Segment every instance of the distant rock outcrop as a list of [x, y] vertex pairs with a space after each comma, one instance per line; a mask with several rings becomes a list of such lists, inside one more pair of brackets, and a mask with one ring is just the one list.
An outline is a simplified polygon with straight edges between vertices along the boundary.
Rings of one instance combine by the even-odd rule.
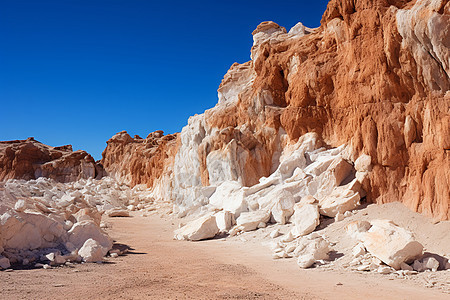
[[101, 162], [109, 176], [113, 177], [120, 181], [133, 186], [140, 184], [144, 184], [151, 186], [162, 180], [163, 171], [172, 164], [176, 152], [177, 142], [177, 134], [164, 135], [163, 131], [156, 131], [148, 135], [146, 140], [136, 135], [133, 139], [125, 130], [118, 133], [107, 141], [107, 146], [103, 153]]
[[[288, 150], [306, 133], [314, 132], [319, 136], [316, 147], [306, 154], [301, 170], [314, 161], [308, 158], [321, 146], [331, 148], [346, 145], [341, 157], [352, 167], [359, 156], [365, 159], [357, 165], [357, 182], [362, 185], [364, 192], [359, 191], [369, 202], [382, 203], [400, 201], [413, 210], [443, 220], [449, 219], [450, 137], [450, 3], [445, 0], [369, 0], [343, 1], [331, 0], [324, 14], [319, 28], [309, 29], [299, 23], [289, 31], [272, 22], [262, 22], [253, 33], [252, 60], [243, 64], [233, 64], [219, 87], [217, 106], [191, 118], [178, 137], [133, 139], [123, 132], [109, 140], [102, 162], [108, 170], [132, 185], [144, 183], [153, 188], [155, 197], [172, 199], [180, 215], [188, 214], [209, 204], [216, 190], [223, 192], [221, 185], [230, 181], [243, 187], [252, 187], [279, 169], [292, 176], [291, 172], [281, 170], [282, 156], [296, 153]], [[235, 195], [227, 200], [239, 203], [249, 195], [238, 187], [226, 195]]]
[[0, 181], [4, 181], [10, 179], [23, 179], [27, 180], [45, 177], [61, 182], [67, 182], [90, 178], [101, 178], [104, 172], [103, 167], [94, 160], [91, 155], [84, 151], [73, 151], [71, 145], [56, 147], [48, 146], [37, 141], [32, 138], [25, 140], [4, 141], [0, 142]]

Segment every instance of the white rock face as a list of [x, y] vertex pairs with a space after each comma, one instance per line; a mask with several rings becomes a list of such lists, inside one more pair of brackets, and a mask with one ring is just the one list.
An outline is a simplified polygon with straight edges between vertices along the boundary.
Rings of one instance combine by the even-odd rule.
[[184, 240], [197, 241], [212, 238], [220, 231], [217, 225], [215, 216], [204, 216], [191, 222], [180, 228], [175, 231], [174, 238], [178, 240]]
[[302, 236], [306, 235], [314, 231], [316, 227], [320, 224], [320, 218], [318, 206], [317, 204], [311, 204], [299, 205], [302, 203], [297, 203], [294, 207], [295, 212], [291, 218], [291, 222], [295, 225], [291, 231], [295, 237]]
[[414, 6], [408, 10], [398, 9], [396, 14], [397, 26], [398, 31], [402, 37], [402, 48], [412, 53], [418, 69], [417, 71], [422, 77], [431, 90], [437, 90], [448, 91], [450, 87], [448, 76], [450, 73], [450, 52], [447, 45], [443, 41], [448, 40], [449, 36], [448, 29], [448, 13], [441, 14], [437, 12], [439, 8], [444, 5], [441, 0], [421, 0], [415, 2]]
[[270, 220], [270, 216], [271, 216], [270, 212], [263, 210], [260, 211], [244, 212], [236, 219], [237, 226], [238, 226], [244, 231], [250, 231], [255, 230], [257, 229], [259, 224], [262, 223], [266, 223]]
[[83, 246], [79, 249], [78, 254], [82, 257], [83, 261], [88, 262], [97, 262], [102, 261], [103, 257], [107, 254], [108, 250], [95, 240], [91, 238], [89, 238], [84, 242]]
[[388, 265], [398, 270], [403, 262], [413, 261], [416, 258], [421, 256], [423, 251], [423, 246], [415, 240], [412, 233], [396, 225], [392, 221], [386, 220], [374, 220], [370, 222], [372, 225], [368, 231], [362, 235], [362, 240], [367, 251]]
[[301, 239], [297, 247], [294, 251], [294, 256], [298, 257], [297, 263], [300, 268], [308, 268], [312, 266], [316, 261], [321, 260], [328, 259], [328, 254], [330, 251], [330, 246], [329, 242], [324, 239], [320, 236], [315, 237], [305, 237]]

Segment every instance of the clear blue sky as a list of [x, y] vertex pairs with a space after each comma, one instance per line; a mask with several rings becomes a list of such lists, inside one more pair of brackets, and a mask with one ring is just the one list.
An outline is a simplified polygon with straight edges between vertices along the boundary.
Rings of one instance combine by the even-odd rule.
[[251, 33], [261, 21], [272, 20], [288, 29], [300, 21], [308, 27], [318, 27], [328, 1], [210, 1], [80, 0], [5, 0], [0, 2], [0, 140], [25, 139], [31, 136], [44, 143], [53, 146], [72, 144], [75, 150], [83, 148], [99, 160], [108, 139], [117, 132], [127, 130], [132, 136], [137, 134], [145, 138], [152, 131], [163, 130], [167, 133], [178, 132], [187, 122], [189, 116], [214, 106], [217, 101], [217, 89], [224, 74], [234, 62], [248, 62], [252, 43]]

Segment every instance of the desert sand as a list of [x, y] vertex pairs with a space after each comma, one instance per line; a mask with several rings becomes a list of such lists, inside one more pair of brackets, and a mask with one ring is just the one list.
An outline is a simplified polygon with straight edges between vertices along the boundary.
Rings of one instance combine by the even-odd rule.
[[[369, 272], [352, 272], [339, 267], [339, 259], [329, 267], [320, 267], [308, 269], [300, 269], [293, 259], [273, 260], [270, 249], [264, 243], [264, 234], [273, 230], [275, 225], [228, 239], [219, 238], [197, 242], [177, 241], [173, 239], [173, 230], [177, 228], [179, 220], [172, 217], [167, 211], [152, 212], [145, 216], [140, 212], [134, 212], [131, 218], [106, 218], [107, 231], [116, 242], [115, 247], [130, 247], [128, 254], [114, 258], [107, 258], [103, 264], [80, 264], [49, 269], [15, 270], [11, 272], [0, 272], [0, 287], [3, 299], [178, 299], [365, 299], [448, 299], [450, 290], [450, 270], [434, 272], [425, 272], [406, 278]], [[422, 216], [411, 212], [397, 203], [397, 207], [390, 207], [391, 217], [403, 226], [416, 226], [416, 235], [420, 241], [427, 230], [434, 230], [434, 235], [423, 241], [427, 251], [448, 249], [448, 239], [439, 239], [439, 235], [448, 231], [450, 222], [441, 222], [437, 224]], [[385, 207], [372, 205], [355, 213], [355, 215], [343, 221], [327, 226], [327, 234], [335, 233], [332, 238], [340, 238], [338, 229], [353, 218], [370, 218], [387, 211]], [[426, 287], [426, 281], [436, 281], [434, 286]]]

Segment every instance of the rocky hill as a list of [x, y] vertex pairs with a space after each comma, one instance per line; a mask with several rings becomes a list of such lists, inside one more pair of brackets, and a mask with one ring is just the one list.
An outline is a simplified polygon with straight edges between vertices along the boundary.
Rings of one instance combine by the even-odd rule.
[[104, 174], [103, 167], [94, 160], [91, 155], [86, 152], [81, 150], [73, 151], [71, 145], [67, 145], [58, 147], [52, 147], [41, 143], [31, 138], [26, 139], [28, 140], [0, 141], [0, 181], [4, 181], [10, 179], [26, 179], [24, 180], [36, 179], [40, 177], [47, 177], [59, 182], [69, 182], [81, 179], [96, 178], [101, 178]]
[[[265, 177], [278, 178], [277, 184], [286, 185], [285, 179], [297, 175], [316, 159], [328, 159], [337, 155], [350, 165], [340, 183], [335, 181], [333, 189], [355, 180], [360, 185], [352, 190], [369, 202], [380, 203], [400, 201], [413, 210], [441, 220], [449, 220], [450, 136], [450, 32], [450, 3], [445, 0], [373, 0], [339, 1], [331, 0], [318, 28], [310, 29], [299, 23], [288, 31], [274, 22], [263, 22], [254, 30], [250, 62], [232, 65], [219, 86], [217, 106], [192, 117], [179, 135], [163, 137], [157, 132], [146, 139], [134, 138], [123, 132], [109, 140], [102, 161], [106, 170], [122, 181], [132, 185], [146, 184], [153, 189], [154, 198], [172, 199], [180, 216], [193, 213], [211, 204], [220, 191], [226, 199], [236, 199], [236, 192], [244, 193], [245, 210], [252, 210], [248, 187], [264, 185]], [[307, 183], [289, 193], [299, 197], [310, 195], [320, 199], [317, 186]], [[328, 168], [329, 164], [315, 174], [305, 173], [310, 183]], [[358, 157], [365, 167], [359, 171], [356, 164]], [[296, 154], [305, 159], [302, 163], [294, 159]], [[322, 151], [331, 151], [324, 155], [313, 155]]]

